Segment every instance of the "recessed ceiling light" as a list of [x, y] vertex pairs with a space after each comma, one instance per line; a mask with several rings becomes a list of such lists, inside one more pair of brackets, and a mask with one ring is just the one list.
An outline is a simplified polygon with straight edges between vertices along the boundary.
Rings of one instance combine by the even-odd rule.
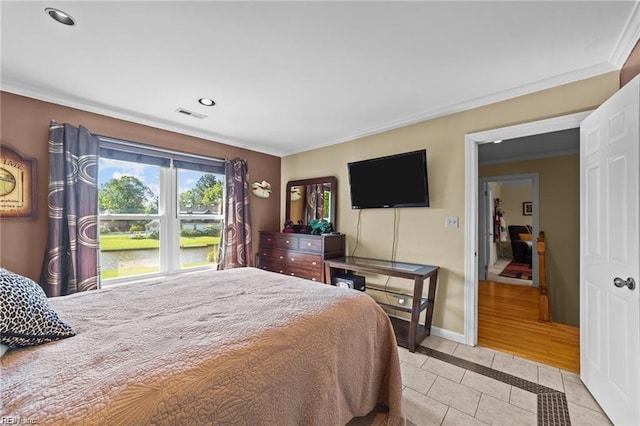
[[215, 104], [215, 103], [212, 99], [206, 98], [201, 98], [197, 101], [201, 104], [205, 106], [214, 106]]
[[75, 25], [75, 20], [67, 13], [57, 9], [53, 8], [45, 8], [45, 12], [52, 18], [58, 22], [66, 25], [71, 26]]

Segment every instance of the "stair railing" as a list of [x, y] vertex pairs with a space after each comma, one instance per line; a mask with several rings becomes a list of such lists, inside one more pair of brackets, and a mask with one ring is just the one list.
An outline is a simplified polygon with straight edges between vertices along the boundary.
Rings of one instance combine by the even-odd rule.
[[546, 247], [544, 231], [540, 231], [539, 236], [537, 239], [536, 244], [539, 261], [539, 291], [540, 321], [548, 322], [552, 321], [550, 312], [546, 272], [546, 264], [545, 257]]

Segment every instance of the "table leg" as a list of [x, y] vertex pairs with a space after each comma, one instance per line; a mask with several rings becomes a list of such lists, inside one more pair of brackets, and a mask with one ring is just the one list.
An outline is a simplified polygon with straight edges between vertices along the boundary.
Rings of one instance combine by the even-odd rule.
[[325, 266], [324, 276], [324, 280], [325, 284], [327, 284], [331, 285], [332, 283], [332, 269], [330, 265], [326, 263], [325, 262], [324, 268]]
[[429, 277], [428, 303], [426, 311], [425, 324], [425, 334], [430, 335], [432, 321], [435, 303], [435, 296], [438, 278], [438, 272], [437, 270]]
[[417, 338], [418, 328], [420, 313], [420, 303], [421, 303], [423, 287], [424, 283], [424, 278], [416, 277], [414, 281], [414, 287], [412, 307], [411, 317], [409, 327], [408, 344], [408, 348], [410, 352], [415, 352], [417, 344]]

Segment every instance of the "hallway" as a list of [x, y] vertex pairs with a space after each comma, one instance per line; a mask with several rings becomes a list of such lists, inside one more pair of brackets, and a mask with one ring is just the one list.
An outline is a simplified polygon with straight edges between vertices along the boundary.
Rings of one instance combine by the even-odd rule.
[[579, 328], [556, 323], [545, 323], [538, 320], [539, 310], [539, 302], [538, 289], [534, 287], [509, 285], [488, 281], [479, 281], [478, 292], [478, 345], [508, 353], [524, 358], [574, 372], [579, 372], [580, 359], [579, 344]]
[[[499, 258], [494, 264], [488, 266], [487, 281], [491, 281], [500, 283], [504, 283], [518, 285], [532, 286], [533, 284], [532, 279], [526, 279], [521, 277], [519, 278], [512, 278], [501, 274], [514, 259], [508, 258]], [[527, 275], [531, 276], [531, 268], [530, 266], [528, 272], [527, 270]]]

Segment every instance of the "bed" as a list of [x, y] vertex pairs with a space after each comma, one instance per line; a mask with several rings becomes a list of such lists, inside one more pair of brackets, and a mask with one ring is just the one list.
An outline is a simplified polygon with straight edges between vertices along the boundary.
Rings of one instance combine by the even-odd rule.
[[36, 346], [9, 350], [1, 359], [2, 416], [45, 424], [187, 424], [344, 425], [354, 417], [366, 415], [380, 403], [388, 408], [389, 424], [404, 424], [401, 381], [397, 348], [392, 326], [384, 311], [366, 294], [251, 268], [198, 272], [49, 299], [49, 303], [62, 320], [74, 328], [75, 336]]

